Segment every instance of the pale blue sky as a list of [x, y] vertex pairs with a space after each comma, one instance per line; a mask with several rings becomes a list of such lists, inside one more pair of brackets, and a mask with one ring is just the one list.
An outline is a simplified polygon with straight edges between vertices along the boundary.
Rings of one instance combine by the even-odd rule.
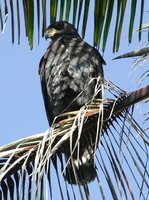
[[[1, 123], [0, 128], [0, 145], [6, 144], [18, 139], [41, 132], [45, 131], [48, 127], [48, 125], [45, 112], [41, 93], [39, 76], [38, 73], [38, 67], [40, 59], [48, 46], [48, 42], [43, 38], [40, 39], [40, 45], [37, 44], [37, 39], [35, 39], [34, 46], [32, 52], [29, 48], [28, 42], [25, 37], [23, 24], [21, 31], [21, 43], [18, 47], [17, 42], [12, 45], [11, 43], [11, 39], [10, 18], [6, 27], [6, 31], [3, 36], [0, 32], [0, 95], [1, 93], [0, 102], [0, 119]], [[125, 25], [123, 29], [121, 41], [120, 50], [117, 54], [113, 54], [111, 50], [113, 41], [109, 40], [114, 36], [109, 36], [106, 50], [104, 54], [104, 58], [107, 64], [104, 68], [105, 78], [110, 80], [123, 89], [129, 91], [134, 90], [138, 88], [138, 84], [135, 83], [135, 79], [137, 72], [133, 74], [129, 74], [132, 65], [133, 59], [125, 59], [113, 61], [111, 60], [118, 55], [125, 53], [132, 50], [138, 49], [141, 44], [138, 43], [137, 35], [138, 34], [134, 33], [133, 43], [129, 45], [127, 38], [126, 25], [128, 28], [129, 14], [125, 19]], [[88, 29], [85, 39], [88, 43], [92, 44], [92, 29], [93, 19], [91, 13], [90, 16], [87, 27]], [[137, 110], [137, 117], [139, 120], [143, 108], [138, 107]], [[148, 23], [148, 14], [147, 12], [143, 23]], [[145, 42], [147, 38], [144, 33], [142, 42]], [[138, 28], [135, 23], [135, 28]], [[140, 119], [141, 124], [142, 126], [142, 120]], [[111, 31], [113, 35], [112, 26]], [[101, 48], [100, 50], [101, 54], [102, 54]], [[143, 83], [144, 86], [147, 83]], [[138, 18], [140, 16], [135, 16]]]
[[[40, 39], [40, 45], [37, 44], [37, 38], [35, 37], [34, 47], [33, 50], [29, 50], [29, 45], [24, 33], [24, 28], [22, 24], [21, 34], [21, 44], [17, 46], [17, 42], [12, 45], [11, 42], [11, 38], [10, 19], [8, 19], [8, 23], [4, 35], [0, 34], [0, 50], [1, 54], [0, 59], [1, 66], [0, 67], [1, 71], [0, 76], [0, 91], [1, 95], [0, 112], [1, 125], [0, 128], [0, 136], [4, 139], [0, 141], [1, 145], [26, 136], [28, 135], [37, 133], [45, 130], [48, 126], [46, 118], [41, 94], [39, 77], [38, 72], [38, 67], [40, 59], [45, 51], [48, 45], [48, 41], [43, 38]], [[110, 34], [109, 36], [106, 50], [104, 54], [104, 58], [107, 64], [104, 69], [105, 78], [112, 81], [123, 89], [129, 91], [137, 89], [137, 85], [133, 79], [135, 78], [136, 74], [129, 74], [133, 59], [127, 59], [111, 61], [113, 60], [111, 59], [120, 54], [133, 50], [138, 49], [140, 44], [138, 42], [137, 35], [138, 34], [134, 33], [133, 43], [129, 45], [127, 38], [127, 34], [125, 26], [128, 26], [128, 18], [125, 18], [125, 25], [123, 28], [120, 50], [117, 54], [113, 54], [111, 51], [113, 41], [110, 41]], [[92, 27], [93, 19], [90, 13], [90, 16], [87, 27], [88, 29], [85, 39], [88, 43], [92, 44], [92, 33], [93, 35]], [[146, 41], [147, 36], [143, 38], [142, 42]], [[111, 31], [113, 35], [112, 26]], [[145, 23], [147, 23], [147, 17], [146, 20]], [[100, 50], [100, 51], [102, 55], [102, 51]], [[36, 31], [34, 34], [36, 35]]]

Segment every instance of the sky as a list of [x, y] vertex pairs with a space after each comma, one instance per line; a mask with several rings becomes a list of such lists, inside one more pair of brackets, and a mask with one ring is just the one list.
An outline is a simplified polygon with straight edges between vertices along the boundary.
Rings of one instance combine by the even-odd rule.
[[[1, 54], [0, 59], [1, 66], [0, 81], [1, 103], [0, 104], [0, 117], [2, 122], [0, 129], [0, 135], [3, 139], [0, 143], [2, 145], [17, 139], [46, 130], [48, 126], [45, 114], [41, 92], [40, 85], [40, 81], [38, 71], [39, 62], [46, 49], [48, 46], [48, 42], [43, 38], [40, 39], [40, 43], [38, 46], [36, 37], [35, 36], [34, 46], [33, 50], [30, 50], [27, 39], [24, 34], [24, 28], [22, 24], [21, 34], [21, 44], [19, 45], [16, 43], [12, 45], [11, 40], [10, 18], [9, 17], [5, 32], [3, 35], [0, 32], [0, 50]], [[138, 43], [137, 35], [138, 34], [134, 33], [133, 43], [129, 44], [127, 40], [127, 33], [125, 30], [125, 26], [129, 25], [125, 22], [129, 19], [125, 18], [120, 48], [119, 53], [113, 54], [111, 50], [112, 46], [112, 43], [109, 36], [106, 50], [103, 56], [107, 64], [104, 66], [104, 70], [105, 78], [112, 81], [117, 85], [123, 89], [127, 91], [131, 91], [137, 89], [138, 85], [135, 81], [138, 74], [138, 70], [132, 74], [130, 70], [133, 64], [133, 59], [128, 59], [118, 60], [112, 61], [113, 58], [121, 54], [137, 49], [142, 45]], [[90, 29], [93, 19], [90, 12], [90, 15], [87, 27], [88, 30], [85, 39], [89, 44], [92, 44], [92, 37], [93, 31]], [[145, 36], [143, 41], [147, 41]], [[100, 52], [102, 55], [102, 51], [100, 48]], [[134, 26], [136, 29], [138, 28]], [[143, 71], [143, 67], [141, 70]]]
[[[30, 50], [27, 39], [24, 33], [24, 29], [23, 24], [21, 30], [21, 43], [19, 46], [16, 41], [14, 45], [11, 42], [11, 36], [10, 19], [9, 17], [5, 32], [3, 35], [0, 33], [0, 94], [0, 131], [0, 146], [7, 144], [18, 139], [42, 132], [44, 132], [48, 127], [48, 123], [47, 121], [43, 103], [40, 85], [40, 80], [38, 72], [39, 62], [46, 49], [48, 46], [48, 42], [42, 37], [38, 46], [37, 41], [35, 38], [33, 50]], [[112, 42], [110, 36], [109, 36], [106, 50], [103, 56], [107, 64], [104, 69], [105, 78], [113, 82], [121, 88], [129, 92], [138, 89], [139, 84], [136, 81], [136, 77], [146, 69], [140, 66], [140, 69], [136, 70], [132, 74], [131, 69], [134, 59], [111, 60], [115, 57], [121, 54], [140, 48], [147, 38], [145, 32], [141, 43], [138, 42], [137, 35], [134, 31], [133, 44], [128, 43], [126, 28], [128, 27], [129, 15], [125, 18], [119, 53], [113, 54], [112, 51]], [[92, 12], [90, 10], [90, 15], [87, 27], [87, 31], [85, 39], [89, 44], [92, 44], [92, 36], [93, 32], [90, 27], [92, 26], [93, 22]], [[140, 119], [140, 115], [144, 113], [145, 108], [142, 108], [140, 105], [135, 107], [136, 113], [136, 117], [142, 125], [142, 119]], [[148, 23], [148, 12], [145, 13], [144, 23]], [[134, 25], [135, 29], [138, 29], [137, 24]], [[143, 82], [142, 87], [148, 83]], [[101, 48], [99, 53], [103, 54]], [[111, 26], [111, 33], [113, 30]], [[135, 17], [139, 19], [139, 16]]]

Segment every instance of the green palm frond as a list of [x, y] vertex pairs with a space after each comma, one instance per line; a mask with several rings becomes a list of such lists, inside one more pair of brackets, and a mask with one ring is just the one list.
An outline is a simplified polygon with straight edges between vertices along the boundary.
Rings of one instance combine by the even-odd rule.
[[[7, 199], [9, 195], [13, 197], [14, 193], [19, 199], [23, 197], [27, 199], [37, 199], [43, 197], [48, 193], [52, 200], [53, 198], [53, 186], [55, 189], [55, 180], [52, 176], [50, 169], [54, 167], [57, 180], [57, 184], [59, 188], [59, 194], [62, 199], [68, 198], [69, 199], [77, 199], [78, 188], [81, 199], [92, 199], [91, 186], [87, 184], [74, 186], [67, 183], [65, 179], [62, 178], [61, 173], [65, 176], [65, 170], [68, 163], [65, 162], [64, 152], [70, 152], [70, 160], [74, 165], [74, 175], [76, 168], [71, 155], [78, 146], [81, 139], [86, 137], [86, 131], [96, 130], [100, 133], [99, 142], [95, 155], [96, 159], [97, 175], [95, 182], [98, 194], [102, 200], [108, 198], [110, 194], [112, 199], [147, 199], [149, 187], [148, 161], [149, 153], [148, 155], [149, 138], [147, 134], [142, 130], [133, 118], [133, 107], [132, 105], [149, 97], [149, 85], [137, 91], [128, 94], [117, 87], [110, 82], [105, 82], [107, 92], [115, 98], [101, 100], [96, 99], [85, 107], [77, 111], [66, 113], [59, 117], [69, 116], [69, 118], [62, 119], [59, 123], [54, 124], [51, 128], [44, 133], [22, 139], [0, 148], [0, 183], [1, 181], [0, 194], [2, 198]], [[75, 141], [75, 145], [71, 150], [71, 144]], [[90, 132], [90, 136], [94, 133]]]
[[[130, 4], [125, 0], [119, 0], [115, 1], [111, 0], [104, 0], [106, 1], [96, 0], [90, 2], [90, 0], [74, 0], [73, 2], [70, 0], [60, 0], [62, 1], [54, 0], [48, 1], [44, 0], [40, 1], [40, 0], [35, 1], [33, 0], [28, 1], [22, 0], [23, 1], [2, 0], [0, 3], [0, 23], [1, 29], [4, 34], [5, 28], [9, 17], [11, 19], [11, 23], [12, 43], [16, 41], [15, 35], [18, 34], [17, 39], [18, 43], [20, 43], [21, 26], [25, 26], [26, 33], [29, 43], [31, 50], [33, 47], [33, 39], [38, 37], [38, 41], [41, 36], [43, 36], [46, 26], [56, 20], [65, 20], [70, 22], [74, 24], [78, 28], [80, 24], [82, 36], [84, 37], [86, 32], [86, 27], [88, 22], [89, 16], [89, 11], [92, 17], [91, 20], [94, 21], [94, 25], [92, 25], [92, 29], [94, 29], [94, 46], [98, 48], [101, 43], [103, 51], [105, 51], [108, 35], [113, 39], [113, 50], [114, 52], [119, 50], [120, 42], [122, 31], [124, 25], [125, 13], [130, 13], [130, 17], [127, 28], [128, 32], [128, 43], [132, 42], [133, 33], [136, 14], [140, 16], [137, 26], [138, 26], [138, 38], [140, 42], [142, 33], [141, 30], [142, 26], [144, 13], [144, 9], [145, 1], [143, 0], [141, 2], [134, 0], [131, 1], [131, 6], [127, 5]], [[110, 26], [114, 27], [111, 32]], [[90, 8], [94, 6], [94, 10]], [[35, 34], [35, 30], [37, 30], [37, 34]], [[114, 25], [111, 23], [115, 21]], [[72, 20], [69, 19], [72, 17]], [[83, 18], [83, 20], [79, 19]]]

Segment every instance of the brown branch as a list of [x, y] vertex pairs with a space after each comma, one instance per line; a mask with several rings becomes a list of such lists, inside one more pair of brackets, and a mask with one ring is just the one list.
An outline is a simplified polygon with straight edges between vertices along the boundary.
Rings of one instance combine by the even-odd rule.
[[[111, 117], [114, 115], [116, 115], [127, 109], [127, 108], [131, 106], [148, 98], [149, 98], [149, 85], [147, 86], [142, 88], [133, 92], [132, 92], [127, 96], [124, 95], [124, 97], [122, 96], [111, 104], [114, 104], [110, 106], [112, 106], [111, 109], [108, 108], [107, 109], [105, 113], [104, 114], [104, 120], [105, 120], [110, 117], [109, 116], [111, 114]], [[111, 113], [111, 110], [112, 109], [113, 109], [112, 114]]]

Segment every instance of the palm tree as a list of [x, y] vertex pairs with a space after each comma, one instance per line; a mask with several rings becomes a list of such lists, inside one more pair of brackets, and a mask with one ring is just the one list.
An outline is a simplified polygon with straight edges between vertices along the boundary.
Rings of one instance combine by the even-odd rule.
[[[0, 193], [0, 198], [8, 199], [8, 191], [11, 198], [22, 199], [27, 192], [28, 199], [34, 198], [37, 199], [46, 197], [47, 190], [52, 200], [52, 191], [55, 186], [51, 177], [51, 167], [54, 167], [57, 179], [60, 194], [62, 199], [77, 199], [76, 187], [79, 189], [79, 194], [81, 199], [91, 199], [93, 195], [90, 184], [78, 185], [76, 186], [70, 185], [62, 178], [61, 173], [65, 174], [65, 168], [67, 164], [63, 155], [66, 145], [71, 145], [73, 138], [76, 138], [77, 133], [80, 133], [74, 148], [78, 148], [78, 144], [82, 137], [85, 137], [85, 130], [97, 129], [99, 140], [95, 153], [97, 171], [96, 186], [100, 199], [106, 199], [110, 193], [113, 199], [148, 199], [149, 182], [148, 165], [148, 134], [139, 125], [133, 117], [134, 104], [141, 101], [146, 100], [149, 96], [149, 85], [143, 88], [129, 94], [119, 88], [112, 83], [105, 80], [103, 85], [104, 89], [109, 97], [102, 100], [96, 99], [81, 110], [62, 114], [70, 116], [68, 120], [62, 120], [57, 124], [53, 124], [53, 126], [44, 133], [39, 134], [13, 142], [0, 148], [0, 180], [1, 184]], [[51, 0], [49, 4], [46, 0], [41, 1], [37, 0], [36, 3], [32, 0], [28, 1], [11, 1], [0, 1], [0, 20], [2, 32], [5, 32], [5, 27], [10, 14], [11, 18], [12, 32], [12, 43], [15, 42], [14, 32], [17, 31], [18, 35], [18, 43], [20, 43], [20, 31], [22, 23], [22, 13], [24, 14], [25, 28], [31, 50], [33, 47], [34, 31], [37, 30], [38, 34], [38, 42], [44, 32], [49, 17], [51, 22], [57, 19], [69, 21], [70, 16], [72, 16], [72, 23], [82, 30], [82, 37], [84, 37], [86, 32], [86, 27], [92, 1], [87, 0], [85, 1], [70, 0], [64, 1]], [[128, 41], [132, 42], [132, 34], [138, 5], [140, 14], [138, 37], [141, 40], [143, 18], [145, 1], [141, 1], [141, 4], [137, 4], [137, 1], [132, 0], [130, 9], [127, 6], [127, 0], [119, 0], [115, 6], [115, 1], [104, 1], [96, 0], [94, 4], [94, 45], [97, 49], [101, 45], [104, 52], [106, 49], [107, 38], [110, 33], [109, 28], [112, 22], [111, 19], [116, 9], [116, 17], [113, 34], [113, 52], [118, 51], [119, 49], [124, 17], [126, 12], [130, 12], [130, 19], [128, 29]], [[131, 53], [120, 57], [142, 55], [142, 60], [146, 56], [148, 52], [140, 54], [139, 50], [139, 54]], [[34, 21], [35, 17], [37, 23], [36, 27]], [[147, 79], [148, 71], [144, 75]], [[81, 16], [83, 16], [83, 20], [81, 22]]]

